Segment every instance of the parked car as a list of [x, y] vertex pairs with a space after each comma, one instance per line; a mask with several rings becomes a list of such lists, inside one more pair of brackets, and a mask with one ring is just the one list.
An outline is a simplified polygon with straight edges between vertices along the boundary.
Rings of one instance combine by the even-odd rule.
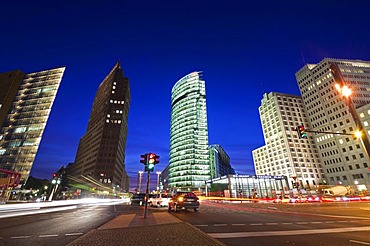
[[196, 212], [198, 211], [199, 207], [199, 198], [192, 192], [178, 192], [173, 195], [168, 204], [168, 211], [170, 212], [171, 210], [178, 211], [182, 209], [193, 209], [195, 213]]
[[152, 198], [149, 199], [149, 205], [153, 207], [154, 206], [160, 207], [164, 206], [168, 206], [168, 204], [171, 198], [171, 195], [167, 193], [157, 193], [159, 194], [155, 194]]

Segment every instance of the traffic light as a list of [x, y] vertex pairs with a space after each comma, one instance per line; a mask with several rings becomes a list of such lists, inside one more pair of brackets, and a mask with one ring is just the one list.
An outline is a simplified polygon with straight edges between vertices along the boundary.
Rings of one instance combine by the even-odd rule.
[[147, 160], [148, 154], [145, 154], [141, 155], [140, 163], [144, 163], [142, 164], [147, 165]]
[[52, 177], [55, 178], [57, 177], [57, 173], [53, 173]]
[[158, 164], [159, 162], [159, 160], [160, 156], [156, 155], [155, 154], [154, 160], [154, 164]]
[[305, 130], [305, 127], [303, 125], [299, 125], [296, 130], [297, 130], [299, 138], [302, 139], [303, 139], [307, 138], [307, 134]]
[[153, 170], [154, 172], [154, 167], [156, 163], [155, 164], [155, 159], [156, 155], [153, 153], [149, 153], [148, 156], [148, 160], [147, 167], [148, 171], [152, 172]]

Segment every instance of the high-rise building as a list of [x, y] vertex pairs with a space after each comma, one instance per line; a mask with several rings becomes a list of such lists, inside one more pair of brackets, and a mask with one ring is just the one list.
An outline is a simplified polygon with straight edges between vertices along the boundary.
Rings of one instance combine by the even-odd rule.
[[312, 188], [316, 185], [324, 183], [325, 178], [313, 136], [309, 135], [307, 139], [300, 139], [296, 130], [297, 125], [308, 125], [308, 120], [302, 100], [300, 96], [272, 92], [268, 94], [264, 94], [259, 111], [264, 137], [265, 145], [252, 151], [255, 169], [257, 175], [283, 175], [288, 177], [288, 183], [292, 186], [289, 188]]
[[[358, 115], [365, 112], [358, 112], [360, 108], [370, 103], [370, 62], [358, 60], [332, 59], [326, 58], [317, 64], [307, 64], [296, 73], [296, 77], [309, 120], [309, 129], [313, 131], [323, 132], [312, 135], [317, 145], [323, 167], [328, 180], [328, 184], [333, 185], [339, 184], [365, 187], [370, 190], [369, 158], [366, 153], [369, 148], [368, 136], [369, 132], [363, 132], [362, 139], [352, 136], [358, 129], [363, 131], [364, 127]], [[350, 88], [352, 94], [348, 97], [344, 96], [344, 88]]]
[[125, 154], [128, 126], [128, 115], [130, 103], [130, 91], [128, 78], [124, 76], [124, 73], [119, 61], [101, 83], [97, 91], [93, 104], [86, 133], [80, 140], [75, 160], [72, 170], [73, 175], [78, 176], [80, 175], [89, 176], [109, 187], [124, 191], [129, 191], [129, 178], [125, 169]]
[[206, 101], [205, 82], [202, 78], [202, 72], [192, 72], [177, 81], [172, 89], [171, 106], [170, 144], [169, 175], [169, 187], [173, 189], [197, 189], [205, 186], [205, 181], [210, 179], [210, 168], [208, 148], [208, 131], [207, 120]]
[[18, 70], [0, 74], [0, 168], [21, 173], [21, 183], [26, 183], [33, 164], [54, 101], [63, 75], [66, 67], [61, 67], [53, 69], [26, 74]]
[[220, 144], [209, 145], [210, 162], [210, 166], [211, 166], [210, 170], [212, 180], [214, 178], [215, 178], [231, 174], [235, 174], [235, 170], [231, 167], [230, 162], [230, 158], [226, 152], [222, 147]]

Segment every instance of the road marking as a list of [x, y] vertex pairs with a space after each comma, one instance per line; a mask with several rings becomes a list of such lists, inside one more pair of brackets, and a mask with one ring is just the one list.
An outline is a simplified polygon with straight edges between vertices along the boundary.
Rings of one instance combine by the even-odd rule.
[[284, 225], [292, 225], [294, 223], [289, 222], [287, 223], [281, 223]]
[[324, 223], [336, 223], [333, 221], [327, 221]]
[[227, 226], [227, 224], [214, 224], [214, 226]]
[[65, 236], [74, 236], [81, 235], [84, 233], [67, 233], [69, 234], [65, 234]]
[[309, 222], [312, 224], [321, 224], [323, 222]]
[[38, 237], [42, 238], [49, 237], [58, 237], [58, 234], [51, 234], [49, 235], [39, 235]]
[[297, 222], [297, 224], [308, 224], [308, 222]]
[[11, 237], [11, 239], [22, 239], [29, 238], [32, 236], [15, 236]]
[[266, 223], [266, 225], [278, 225], [278, 223]]
[[247, 224], [232, 224], [232, 226], [245, 226]]
[[339, 223], [349, 223], [349, 221], [336, 221]]
[[254, 224], [249, 224], [253, 226], [259, 226], [264, 224], [262, 223], [256, 223]]
[[356, 243], [364, 245], [370, 245], [370, 243], [366, 242], [359, 241], [353, 240], [349, 240], [349, 242]]
[[208, 233], [208, 235], [214, 238], [234, 238], [255, 237], [276, 236], [284, 236], [299, 235], [314, 234], [335, 233], [341, 233], [359, 231], [357, 232], [364, 231], [370, 231], [370, 226], [366, 226], [368, 227], [359, 227], [339, 228], [325, 229], [303, 230], [299, 230], [277, 231], [272, 231], [250, 232], [246, 232], [224, 233]]

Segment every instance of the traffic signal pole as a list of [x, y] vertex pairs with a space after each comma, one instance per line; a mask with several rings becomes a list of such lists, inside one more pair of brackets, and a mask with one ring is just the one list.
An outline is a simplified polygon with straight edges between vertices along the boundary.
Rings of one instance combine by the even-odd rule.
[[144, 214], [144, 218], [146, 218], [147, 212], [147, 208], [149, 197], [149, 191], [150, 175], [150, 171], [148, 171], [147, 182], [146, 188], [145, 203]]

